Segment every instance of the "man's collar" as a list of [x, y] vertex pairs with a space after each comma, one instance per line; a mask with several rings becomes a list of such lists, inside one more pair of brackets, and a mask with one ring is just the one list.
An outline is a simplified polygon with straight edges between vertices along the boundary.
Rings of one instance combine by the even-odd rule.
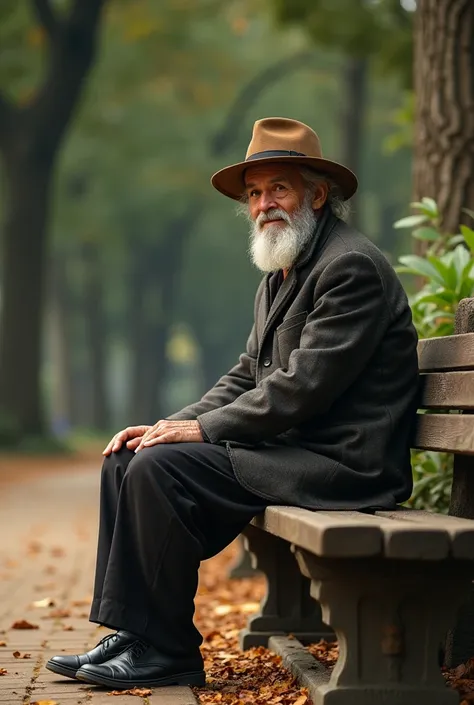
[[317, 220], [313, 234], [313, 235], [308, 245], [303, 251], [292, 268], [298, 269], [304, 266], [313, 256], [316, 250], [327, 238], [327, 237], [332, 230], [337, 220], [328, 204], [325, 204]]

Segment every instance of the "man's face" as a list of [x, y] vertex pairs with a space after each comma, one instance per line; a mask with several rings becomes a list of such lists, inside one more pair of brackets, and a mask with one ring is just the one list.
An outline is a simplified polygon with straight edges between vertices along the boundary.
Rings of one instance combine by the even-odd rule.
[[[255, 222], [261, 213], [266, 213], [274, 209], [281, 209], [290, 215], [302, 205], [305, 194], [305, 187], [303, 179], [296, 167], [292, 165], [265, 165], [252, 167], [246, 170], [245, 177], [245, 190], [248, 201], [249, 211], [251, 217]], [[262, 224], [262, 230], [270, 223], [281, 226], [285, 226], [285, 221], [277, 218], [273, 220], [268, 220]]]
[[251, 225], [250, 239], [251, 237], [250, 252], [252, 260], [261, 271], [268, 272], [291, 268], [312, 237], [316, 223], [315, 208], [319, 208], [316, 193], [317, 191], [323, 204], [328, 190], [325, 183], [312, 189], [306, 187], [302, 176], [294, 165], [251, 166], [245, 173], [246, 214]]

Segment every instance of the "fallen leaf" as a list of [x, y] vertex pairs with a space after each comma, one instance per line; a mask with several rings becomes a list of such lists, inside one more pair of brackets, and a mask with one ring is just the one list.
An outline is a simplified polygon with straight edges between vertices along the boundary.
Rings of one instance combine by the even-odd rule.
[[60, 704], [56, 701], [52, 700], [42, 700], [38, 701], [34, 701], [30, 704], [33, 705], [58, 705]]
[[50, 552], [53, 557], [61, 557], [65, 556], [65, 552], [64, 548], [60, 547], [53, 547]]
[[42, 549], [42, 545], [37, 541], [32, 541], [28, 544], [27, 548], [27, 552], [31, 555], [40, 553]]
[[39, 629], [39, 625], [36, 625], [31, 623], [26, 620], [19, 620], [14, 622], [10, 628], [13, 629], [19, 629], [23, 630], [34, 629]]
[[32, 604], [33, 607], [39, 608], [50, 607], [54, 607], [56, 603], [55, 603], [53, 599], [49, 597], [43, 599], [35, 601]]
[[0, 647], [5, 647], [7, 646], [7, 642], [5, 641], [0, 641]]
[[57, 608], [59, 609], [52, 610], [49, 614], [42, 617], [42, 619], [56, 619], [67, 618], [71, 616], [70, 610]]
[[91, 598], [86, 598], [74, 600], [71, 602], [71, 606], [75, 607], [90, 606], [91, 602], [92, 602], [92, 598], [90, 597]]
[[306, 695], [302, 695], [295, 701], [294, 701], [293, 705], [305, 705], [307, 702], [308, 704], [308, 698]]
[[4, 668], [0, 668], [0, 676], [3, 676], [8, 674], [8, 671]]
[[64, 625], [63, 627], [63, 631], [74, 631], [74, 627], [71, 625]]
[[131, 689], [125, 690], [117, 690], [109, 692], [108, 695], [111, 696], [129, 695], [141, 697], [146, 697], [152, 695], [152, 690], [147, 688], [140, 688], [136, 687]]
[[13, 654], [14, 658], [19, 659], [31, 659], [31, 654], [27, 653], [22, 654], [22, 653], [18, 651], [14, 651]]

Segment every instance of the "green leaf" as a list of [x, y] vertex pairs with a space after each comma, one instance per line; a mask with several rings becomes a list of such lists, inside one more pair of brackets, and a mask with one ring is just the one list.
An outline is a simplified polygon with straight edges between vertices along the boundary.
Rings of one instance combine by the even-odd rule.
[[462, 281], [462, 280], [466, 266], [471, 264], [471, 259], [470, 254], [467, 250], [463, 245], [458, 245], [453, 251], [453, 256], [452, 261], [457, 273], [459, 279], [458, 286]]
[[421, 240], [436, 241], [441, 238], [440, 233], [433, 228], [429, 227], [422, 227], [414, 230], [412, 234], [414, 238]]
[[461, 225], [460, 228], [463, 237], [465, 241], [469, 247], [471, 251], [474, 251], [474, 230], [465, 225]]
[[433, 294], [425, 294], [413, 300], [413, 305], [417, 305], [434, 304], [440, 307], [441, 311], [445, 307], [452, 306], [458, 302], [458, 297], [456, 297], [455, 292], [445, 292]]
[[466, 243], [465, 242], [464, 238], [462, 235], [458, 234], [453, 236], [447, 241], [447, 245], [450, 247], [454, 247], [460, 244]]
[[439, 217], [439, 212], [437, 204], [434, 199], [427, 197], [423, 197], [421, 202], [412, 202], [410, 207], [416, 208], [420, 210], [427, 215], [432, 219]]
[[462, 211], [469, 215], [472, 218], [474, 218], [474, 211], [468, 208], [463, 208]]
[[432, 263], [421, 257], [416, 255], [406, 255], [399, 258], [399, 262], [407, 267], [410, 273], [426, 277], [431, 280], [434, 280], [442, 286], [445, 287], [445, 281], [443, 277]]
[[451, 253], [447, 253], [447, 254], [437, 257], [433, 255], [427, 255], [427, 259], [438, 272], [442, 279], [442, 285], [447, 288], [454, 291], [456, 290], [458, 282], [458, 278], [456, 269], [452, 261]]
[[399, 220], [394, 223], [393, 227], [397, 229], [402, 228], [410, 228], [427, 222], [428, 218], [426, 215], [411, 215], [413, 216], [408, 216]]

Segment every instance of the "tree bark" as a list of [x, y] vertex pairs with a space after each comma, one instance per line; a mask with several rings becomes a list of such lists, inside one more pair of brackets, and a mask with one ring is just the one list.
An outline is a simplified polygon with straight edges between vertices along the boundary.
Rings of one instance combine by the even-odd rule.
[[104, 297], [100, 261], [97, 243], [87, 242], [82, 245], [82, 251], [84, 291], [84, 309], [88, 355], [90, 363], [91, 390], [91, 416], [89, 425], [98, 430], [109, 430], [109, 420], [107, 400], [106, 367], [106, 342], [107, 336], [105, 318], [103, 310]]
[[50, 56], [49, 67], [42, 86], [34, 100], [21, 109], [13, 107], [4, 96], [0, 95], [0, 152], [5, 166], [6, 186], [6, 200], [2, 258], [3, 276], [0, 334], [0, 414], [17, 425], [18, 437], [45, 432], [40, 378], [41, 360], [41, 335], [43, 319], [44, 281], [50, 189], [57, 151], [78, 101], [84, 81], [94, 59], [97, 27], [104, 0], [74, 0], [69, 15], [57, 15], [49, 0], [30, 0], [49, 41]]
[[473, 0], [419, 0], [415, 24], [415, 89], [416, 101], [414, 175], [414, 197], [416, 201], [425, 196], [435, 199], [440, 211], [442, 229], [446, 232], [458, 232], [459, 222], [467, 222], [462, 209], [466, 207], [474, 209], [474, 5]]
[[18, 425], [18, 433], [27, 434], [43, 433], [44, 429], [40, 390], [41, 329], [42, 325], [46, 229], [51, 178], [52, 160], [42, 158], [33, 152], [21, 154], [18, 145], [14, 145], [6, 160], [7, 204], [3, 238], [2, 267], [3, 271], [2, 292], [2, 310], [0, 340], [0, 395], [1, 413]]

